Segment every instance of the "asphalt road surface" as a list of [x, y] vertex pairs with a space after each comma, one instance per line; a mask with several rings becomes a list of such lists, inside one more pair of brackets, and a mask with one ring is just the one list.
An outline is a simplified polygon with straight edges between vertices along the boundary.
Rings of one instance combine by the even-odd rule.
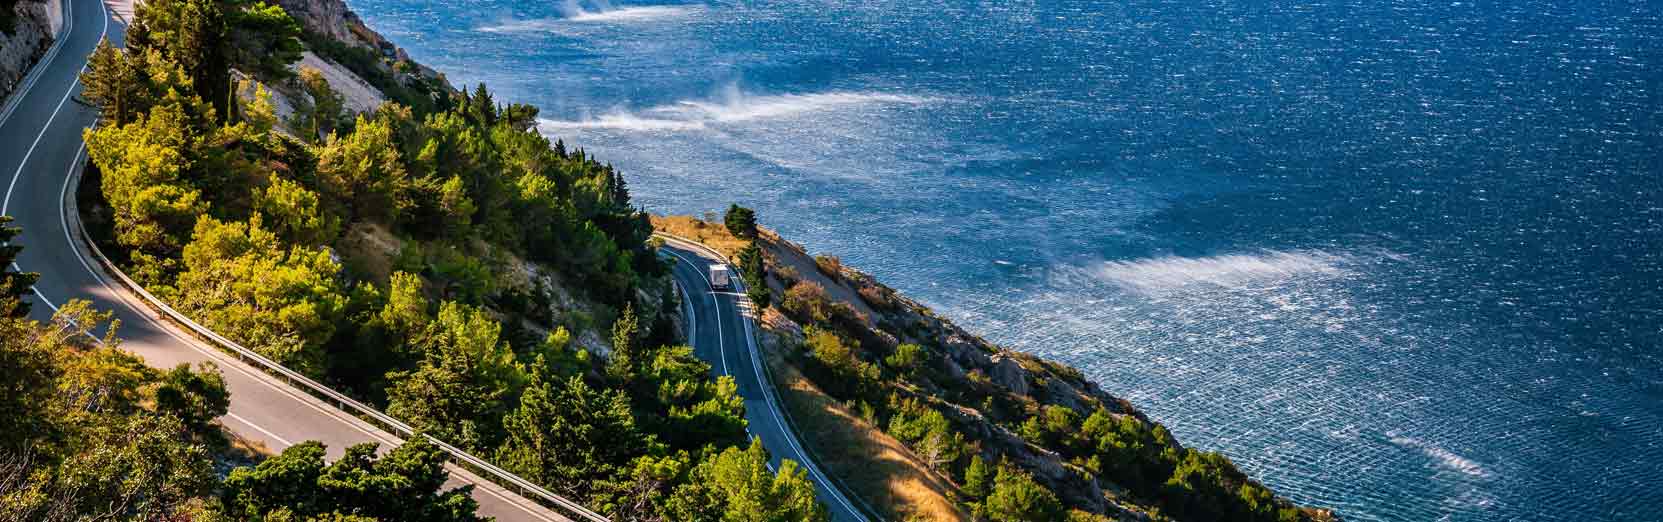
[[760, 439], [771, 456], [771, 464], [777, 470], [782, 458], [788, 458], [806, 466], [819, 498], [830, 510], [834, 521], [855, 522], [866, 520], [846, 496], [834, 486], [810, 459], [783, 419], [777, 397], [768, 395], [761, 372], [761, 357], [752, 334], [747, 301], [743, 297], [737, 271], [733, 271], [736, 288], [732, 290], [713, 291], [708, 278], [709, 267], [723, 262], [678, 241], [669, 241], [661, 250], [675, 261], [673, 275], [683, 292], [683, 306], [689, 316], [689, 339], [697, 356], [710, 363], [717, 374], [733, 376], [744, 402], [749, 434]]

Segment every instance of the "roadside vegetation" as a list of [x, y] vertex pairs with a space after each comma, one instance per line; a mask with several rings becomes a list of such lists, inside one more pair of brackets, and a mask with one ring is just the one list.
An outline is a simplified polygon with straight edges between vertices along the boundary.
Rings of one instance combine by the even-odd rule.
[[[968, 333], [831, 256], [814, 256], [757, 225], [755, 212], [734, 205], [719, 224], [687, 217], [654, 217], [654, 225], [706, 241], [740, 263], [748, 285], [765, 282], [765, 299], [756, 299], [775, 378], [806, 439], [833, 472], [876, 509], [892, 518], [969, 519], [1000, 521], [1069, 520], [1223, 520], [1277, 522], [1331, 520], [1331, 512], [1294, 505], [1245, 475], [1224, 455], [1182, 447], [1162, 425], [1149, 420], [1129, 403], [1101, 391], [1074, 368], [997, 347]], [[911, 455], [901, 459], [884, 450], [892, 440]], [[942, 499], [955, 505], [950, 513], [937, 506]]]
[[[634, 207], [622, 175], [609, 165], [534, 132], [536, 107], [497, 103], [484, 85], [462, 92], [394, 73], [372, 52], [308, 35], [278, 7], [236, 0], [153, 0], [139, 4], [125, 50], [101, 44], [83, 76], [86, 98], [103, 110], [104, 120], [85, 134], [90, 162], [82, 193], [87, 221], [124, 271], [184, 314], [255, 351], [379, 407], [415, 427], [619, 520], [825, 520], [803, 471], [791, 461], [770, 472], [762, 448], [746, 437], [743, 403], [731, 378], [713, 379], [709, 367], [678, 342], [667, 268], [648, 241], [652, 229], [645, 214]], [[420, 448], [379, 458], [354, 449], [346, 461], [324, 464], [316, 447], [302, 443], [211, 490], [242, 520], [328, 518], [328, 504], [306, 492], [315, 477], [367, 473], [433, 460]], [[368, 114], [347, 114], [326, 80], [289, 68], [306, 44], [364, 73], [394, 101]], [[420, 513], [379, 511], [381, 520], [467, 520], [473, 509], [452, 496], [423, 492], [441, 506]], [[284, 122], [275, 115], [271, 89], [305, 94], [298, 111]], [[380, 492], [358, 502], [385, 501]]]
[[[324, 447], [315, 442], [299, 444], [256, 464], [261, 455], [221, 430], [215, 419], [225, 414], [231, 399], [217, 368], [181, 365], [167, 370], [154, 369], [120, 347], [118, 321], [77, 299], [65, 303], [47, 324], [24, 319], [30, 274], [0, 271], [0, 328], [0, 375], [7, 376], [0, 394], [0, 521], [102, 520], [129, 521], [172, 520], [377, 520], [476, 521], [469, 487], [443, 491], [445, 453], [419, 438], [377, 457], [374, 443], [347, 448], [346, 457], [325, 465]], [[12, 244], [0, 256], [7, 266], [19, 247]], [[13, 229], [0, 229], [7, 238], [17, 234]], [[91, 333], [103, 329], [103, 338]]]

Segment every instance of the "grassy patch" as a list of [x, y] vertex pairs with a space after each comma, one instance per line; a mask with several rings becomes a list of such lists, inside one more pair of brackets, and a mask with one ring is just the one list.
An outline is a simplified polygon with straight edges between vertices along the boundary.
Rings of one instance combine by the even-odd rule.
[[652, 215], [650, 219], [655, 230], [699, 242], [730, 258], [735, 256], [738, 251], [746, 246], [747, 241], [734, 236], [722, 224], [708, 223], [689, 216], [664, 216]]
[[844, 485], [889, 520], [970, 521], [970, 516], [956, 509], [948, 494], [954, 488], [933, 472], [900, 442], [864, 420], [835, 399], [824, 393], [781, 356], [778, 349], [765, 350], [766, 363], [804, 443], [810, 447], [822, 470], [839, 478]]

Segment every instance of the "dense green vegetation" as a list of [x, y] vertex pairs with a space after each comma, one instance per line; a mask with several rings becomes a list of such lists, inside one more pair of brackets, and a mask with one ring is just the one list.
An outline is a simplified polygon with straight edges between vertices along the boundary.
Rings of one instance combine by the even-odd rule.
[[[212, 449], [225, 443], [218, 433], [192, 420], [224, 413], [223, 390], [215, 373], [201, 373], [182, 367], [170, 372], [157, 372], [114, 346], [113, 338], [98, 346], [82, 334], [109, 318], [91, 312], [84, 302], [71, 302], [46, 326], [18, 318], [0, 318], [0, 363], [7, 378], [4, 393], [0, 393], [0, 520], [64, 520], [75, 516], [106, 517], [124, 520], [159, 519], [207, 509], [203, 500], [214, 484]], [[15, 306], [15, 300], [4, 299], [0, 307]]]
[[348, 447], [343, 456], [331, 463], [324, 462], [326, 447], [314, 441], [300, 443], [254, 466], [237, 468], [226, 478], [220, 495], [222, 510], [229, 518], [249, 520], [348, 520], [472, 522], [481, 520], [474, 512], [478, 504], [468, 496], [472, 486], [446, 491], [440, 490], [448, 476], [443, 467], [447, 456], [426, 438], [416, 437], [378, 458], [376, 444], [366, 443]]
[[[156, 0], [140, 5], [128, 49], [100, 46], [84, 76], [87, 99], [105, 110], [102, 125], [87, 131], [93, 216], [127, 273], [198, 322], [271, 358], [375, 404], [417, 428], [612, 516], [629, 520], [750, 520], [752, 506], [767, 506], [763, 520], [824, 520], [803, 472], [790, 463], [770, 474], [760, 446], [747, 447], [743, 404], [731, 379], [712, 380], [710, 367], [675, 342], [667, 266], [652, 250], [648, 217], [631, 204], [627, 186], [616, 169], [533, 132], [535, 107], [497, 104], [485, 86], [456, 93], [399, 76], [378, 56], [302, 34], [279, 8], [236, 0]], [[294, 483], [342, 494], [375, 492], [376, 474], [403, 473], [430, 459], [420, 445], [374, 460], [368, 450], [350, 449], [351, 462], [324, 465], [304, 444], [226, 481], [228, 508], [238, 513], [291, 509], [287, 517], [306, 519], [343, 511], [400, 520], [466, 520], [472, 512], [425, 485], [437, 478], [407, 473], [410, 483], [433, 501], [418, 512], [358, 499], [320, 500]], [[286, 69], [302, 39], [384, 87], [395, 101], [369, 114], [348, 116], [327, 82], [313, 73], [289, 74]], [[281, 123], [262, 83], [230, 89], [230, 67], [312, 100]], [[545, 284], [562, 286], [586, 305], [581, 311], [557, 312]], [[610, 325], [610, 344], [580, 344], [583, 334]], [[328, 477], [367, 476], [363, 484], [341, 484]]]
[[[148, 521], [155, 520], [238, 520], [477, 521], [468, 488], [443, 491], [445, 453], [419, 438], [377, 459], [373, 443], [349, 448], [345, 457], [325, 466], [323, 446], [313, 441], [297, 445], [255, 466], [246, 466], [247, 455], [234, 449], [213, 419], [226, 413], [230, 397], [216, 368], [180, 366], [164, 371], [145, 366], [139, 358], [120, 349], [116, 326], [106, 313], [93, 312], [85, 301], [68, 301], [48, 325], [13, 317], [0, 317], [0, 371], [8, 377], [0, 394], [0, 519], [17, 521], [76, 520]], [[88, 333], [103, 325], [109, 325], [105, 338], [93, 338]], [[15, 308], [15, 298], [0, 298], [0, 308]], [[235, 467], [222, 482], [220, 470]]]

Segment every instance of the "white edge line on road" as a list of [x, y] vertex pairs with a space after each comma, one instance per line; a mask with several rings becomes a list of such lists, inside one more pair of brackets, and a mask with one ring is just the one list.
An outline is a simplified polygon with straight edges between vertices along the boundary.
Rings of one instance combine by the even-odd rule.
[[[789, 428], [784, 430], [786, 440], [798, 454], [804, 456], [803, 465], [814, 475], [818, 478], [821, 482], [844, 507], [851, 514], [860, 519], [866, 518], [861, 512], [850, 504], [848, 500], [838, 488], [828, 480], [807, 452], [802, 449], [794, 432]], [[771, 380], [767, 380], [762, 374], [763, 369], [750, 318], [741, 314], [741, 323], [746, 334], [745, 338], [759, 383], [766, 387], [770, 386]], [[774, 403], [772, 395], [765, 390], [764, 396], [770, 406], [776, 409], [782, 407]]]
[[[12, 93], [5, 103], [5, 110], [0, 115], [0, 127], [3, 127], [15, 110], [49, 68], [69, 38], [74, 26], [73, 5], [71, 0], [63, 0], [63, 5], [64, 27], [55, 38], [53, 45], [34, 66], [22, 88]], [[52, 121], [65, 103], [61, 100], [47, 124], [37, 136], [29, 151], [23, 157], [18, 168], [9, 184], [3, 200], [0, 200], [0, 215], [6, 215], [12, 190], [30, 156]], [[37, 288], [31, 285], [30, 289], [38, 299], [56, 313], [60, 308], [52, 302]], [[78, 82], [78, 78], [65, 93], [65, 101]], [[23, 271], [15, 261], [11, 267], [18, 272]], [[108, 29], [108, 22], [106, 18], [101, 39]], [[103, 342], [95, 337], [95, 341]]]
[[[858, 518], [865, 518], [824, 475], [797, 442], [795, 435], [789, 427], [781, 430], [787, 442], [797, 454], [803, 456], [803, 464], [847, 511]], [[747, 335], [747, 342], [759, 386], [766, 388], [769, 381], [764, 380], [753, 335]], [[778, 409], [767, 389], [763, 389], [763, 395], [766, 403], [773, 409]], [[686, 262], [697, 270], [697, 265], [680, 254], [672, 251], [671, 254]], [[749, 319], [741, 314], [740, 318], [746, 332], [750, 333]], [[717, 330], [720, 338], [720, 305], [716, 302], [717, 318]], [[709, 283], [709, 278], [699, 271], [700, 277]], [[724, 348], [724, 373], [728, 373], [725, 366], [726, 361]], [[711, 291], [712, 301], [715, 302], [715, 292]], [[726, 260], [720, 260], [721, 263], [726, 264]], [[781, 427], [786, 426], [781, 422]]]
[[[716, 331], [718, 335], [718, 344], [722, 366], [722, 371], [723, 375], [731, 375], [727, 365], [727, 360], [725, 350], [725, 342], [720, 325], [721, 317], [720, 311], [721, 307], [719, 302], [716, 298], [716, 292], [712, 291], [705, 292], [710, 296], [716, 316]], [[681, 259], [694, 269], [695, 272], [706, 282], [708, 287], [712, 284], [708, 277], [699, 269], [698, 265], [680, 254], [672, 251], [671, 254]]]
[[[59, 212], [65, 235], [77, 259], [99, 283], [119, 298], [140, 317], [146, 317], [163, 332], [187, 346], [216, 360], [227, 361], [226, 356], [216, 350], [205, 349], [175, 333], [172, 328], [150, 317], [126, 298], [123, 292], [114, 288], [88, 264], [69, 232], [62, 202], [67, 193], [67, 189], [74, 170], [80, 166], [86, 145], [83, 139], [82, 144], [70, 167], [71, 172], [66, 174], [59, 198]], [[348, 419], [315, 404], [310, 396], [301, 397], [286, 389], [274, 385], [266, 380], [269, 376], [254, 374], [236, 364], [221, 364], [221, 366], [230, 366], [258, 382], [279, 392], [292, 397], [301, 403], [328, 416], [333, 417], [385, 444], [392, 446], [395, 442], [357, 424], [359, 420], [354, 417]], [[34, 150], [59, 113], [79, 82], [77, 78], [70, 86], [54, 111], [22, 160], [17, 171], [9, 184], [3, 200], [0, 200], [0, 215], [4, 215], [9, 206], [9, 201], [16, 183], [20, 177]], [[536, 518], [554, 521], [503, 495], [492, 488], [495, 484], [478, 484], [477, 490], [484, 491]], [[227, 411], [227, 415], [288, 446], [294, 445], [260, 426]], [[97, 0], [105, 12], [103, 30], [100, 41], [107, 36], [109, 21], [108, 6], [101, 0]], [[36, 288], [30, 287], [37, 296], [56, 311], [56, 307]], [[38, 64], [44, 68], [49, 65], [45, 59]], [[67, 41], [68, 29], [61, 41]], [[83, 63], [82, 72], [88, 67]], [[75, 0], [62, 0], [67, 3]]]
[[8, 185], [4, 199], [0, 201], [0, 215], [5, 215], [9, 209], [9, 201], [16, 184], [21, 177], [31, 157], [44, 135], [51, 127], [56, 117], [60, 113], [79, 81], [71, 83], [52, 114], [22, 158], [18, 167]]
[[[697, 328], [697, 320], [696, 307], [692, 304], [690, 296], [683, 285], [678, 283], [674, 285], [682, 298], [683, 306], [688, 317], [687, 335], [690, 344], [696, 338]], [[765, 464], [771, 472], [777, 472], [771, 461]], [[745, 431], [748, 435], [754, 436], [748, 422]], [[674, 257], [680, 258], [680, 256], [672, 252], [668, 252]], [[720, 328], [718, 324], [717, 332], [720, 336]], [[725, 364], [724, 359], [724, 375], [726, 375]], [[688, 262], [689, 266], [693, 266], [691, 262]], [[714, 295], [716, 292], [711, 291], [710, 293]], [[685, 258], [680, 260], [686, 262]], [[696, 266], [693, 270], [697, 271]], [[707, 283], [710, 281], [706, 278]]]
[[260, 432], [280, 443], [286, 448], [294, 445], [294, 443], [234, 413], [227, 412], [225, 416], [235, 420]]
[[685, 309], [688, 316], [687, 336], [691, 344], [691, 339], [695, 339], [697, 330], [697, 317], [695, 309], [691, 302], [691, 299], [684, 286], [676, 283], [676, 287], [680, 295]]

